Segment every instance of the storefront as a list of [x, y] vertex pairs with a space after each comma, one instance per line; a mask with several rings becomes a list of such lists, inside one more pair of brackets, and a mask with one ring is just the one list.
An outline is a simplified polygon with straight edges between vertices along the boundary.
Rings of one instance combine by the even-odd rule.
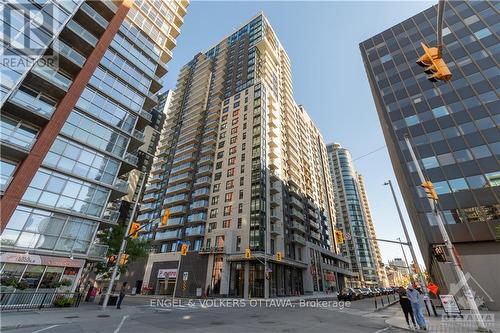
[[0, 254], [0, 275], [2, 278], [2, 290], [12, 290], [16, 289], [14, 283], [22, 286], [26, 291], [35, 292], [41, 292], [52, 291], [56, 288], [58, 292], [71, 292], [75, 290], [78, 280], [80, 272], [84, 264], [84, 260], [59, 257], [54, 257], [38, 255], [5, 252]]
[[177, 269], [159, 269], [157, 277], [157, 284], [155, 290], [155, 294], [162, 295], [173, 295], [173, 294], [178, 273]]

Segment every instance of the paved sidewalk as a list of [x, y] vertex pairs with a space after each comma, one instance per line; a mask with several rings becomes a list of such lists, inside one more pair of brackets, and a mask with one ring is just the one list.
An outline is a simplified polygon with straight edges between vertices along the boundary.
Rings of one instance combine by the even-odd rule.
[[[432, 333], [465, 333], [476, 332], [476, 325], [473, 317], [464, 312], [463, 314], [464, 318], [447, 318], [443, 313], [442, 309], [437, 308], [438, 317], [425, 315], [425, 319], [427, 323], [427, 332]], [[380, 312], [391, 317], [385, 321], [388, 325], [409, 331], [417, 331], [416, 329], [408, 327], [404, 318], [403, 312], [398, 305]], [[500, 312], [495, 312], [481, 311], [486, 327], [493, 332], [500, 332]], [[422, 332], [422, 330], [417, 330]]]

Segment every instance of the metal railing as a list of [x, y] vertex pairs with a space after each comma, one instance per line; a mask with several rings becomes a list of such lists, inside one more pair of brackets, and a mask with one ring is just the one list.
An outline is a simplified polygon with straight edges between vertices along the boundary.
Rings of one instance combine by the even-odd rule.
[[58, 292], [54, 291], [48, 292], [34, 292], [17, 290], [12, 292], [0, 292], [0, 310], [4, 311], [7, 310], [14, 310], [37, 309], [57, 307], [78, 307], [81, 300], [81, 294], [76, 292], [73, 293], [69, 292]]

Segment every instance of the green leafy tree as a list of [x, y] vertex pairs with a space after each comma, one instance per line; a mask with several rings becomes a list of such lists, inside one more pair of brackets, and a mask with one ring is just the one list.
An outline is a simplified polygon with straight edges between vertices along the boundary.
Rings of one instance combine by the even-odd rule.
[[[101, 230], [98, 234], [98, 238], [101, 244], [109, 245], [107, 255], [108, 258], [113, 255], [118, 255], [126, 228], [124, 224], [119, 224], [119, 225], [109, 228]], [[127, 264], [119, 266], [119, 272], [123, 274], [126, 272], [128, 264], [136, 260], [147, 256], [150, 248], [150, 241], [144, 241], [129, 238], [127, 242], [125, 253], [128, 254], [128, 260]], [[105, 279], [111, 277], [114, 264], [109, 266], [107, 262], [100, 262], [96, 264], [95, 271], [98, 274], [102, 274]]]

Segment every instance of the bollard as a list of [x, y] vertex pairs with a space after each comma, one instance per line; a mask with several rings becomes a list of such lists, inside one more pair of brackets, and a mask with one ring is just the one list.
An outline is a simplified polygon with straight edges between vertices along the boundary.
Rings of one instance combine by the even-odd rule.
[[377, 299], [375, 295], [374, 299], [375, 305], [375, 309], [377, 309]]
[[381, 302], [383, 308], [384, 306], [384, 302], [383, 297], [381, 297]]

